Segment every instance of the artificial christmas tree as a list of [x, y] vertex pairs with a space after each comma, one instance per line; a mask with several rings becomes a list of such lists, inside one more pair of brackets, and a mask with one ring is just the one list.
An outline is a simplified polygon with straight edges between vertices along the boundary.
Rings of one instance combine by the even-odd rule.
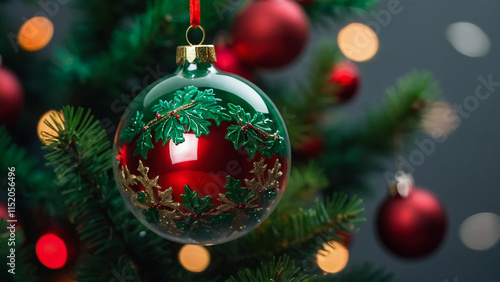
[[[373, 1], [314, 1], [303, 7], [290, 0], [254, 0], [244, 4], [225, 1], [222, 6], [206, 1], [177, 0], [173, 1], [78, 1], [64, 8], [77, 10], [82, 17], [73, 23], [67, 39], [49, 60], [51, 71], [36, 76], [27, 71], [23, 83], [31, 93], [50, 93], [58, 102], [48, 99], [33, 121], [52, 108], [60, 108], [62, 101], [72, 105], [43, 118], [41, 136], [47, 167], [40, 165], [40, 154], [15, 144], [6, 128], [0, 128], [0, 161], [3, 167], [16, 167], [16, 211], [26, 223], [16, 232], [16, 275], [11, 275], [7, 263], [2, 260], [1, 280], [33, 281], [54, 276], [54, 272], [40, 264], [36, 257], [36, 242], [43, 234], [43, 228], [56, 218], [67, 217], [77, 234], [80, 248], [74, 262], [63, 267], [76, 281], [209, 281], [293, 281], [322, 280], [341, 281], [388, 280], [391, 276], [365, 265], [343, 270], [345, 263], [336, 269], [341, 274], [323, 276], [316, 257], [322, 250], [345, 240], [346, 233], [355, 233], [363, 221], [364, 203], [356, 194], [365, 183], [363, 176], [380, 168], [385, 155], [392, 153], [396, 146], [390, 139], [395, 134], [410, 134], [418, 129], [420, 118], [436, 91], [433, 79], [426, 72], [411, 72], [390, 90], [384, 106], [356, 124], [324, 125], [324, 118], [337, 103], [334, 96], [322, 92], [330, 82], [325, 78], [342, 58], [338, 48], [328, 42], [316, 48], [310, 69], [304, 66], [308, 87], [303, 88], [265, 82], [259, 85], [275, 102], [276, 106], [255, 85], [232, 75], [221, 73], [211, 65], [212, 47], [189, 46], [176, 51], [175, 47], [183, 44], [186, 26], [192, 42], [203, 41], [200, 31], [202, 24], [209, 42], [218, 30], [232, 31], [234, 52], [243, 61], [256, 67], [277, 68], [296, 60], [309, 38], [309, 23], [340, 10], [367, 9]], [[270, 30], [252, 30], [255, 17], [264, 10], [247, 19], [237, 14], [262, 3], [269, 4], [280, 17], [268, 18]], [[10, 233], [0, 235], [0, 256], [4, 261], [10, 251], [7, 244]], [[22, 58], [11, 55], [10, 49], [0, 49], [11, 65]], [[280, 12], [281, 4], [293, 10], [293, 27], [286, 24], [292, 15]], [[205, 259], [198, 265], [190, 263], [190, 254]], [[30, 67], [44, 59], [30, 53]], [[192, 248], [175, 242], [206, 245]], [[27, 107], [41, 106], [28, 98]], [[292, 166], [291, 152], [300, 156]], [[127, 204], [134, 211], [135, 217], [126, 209]], [[232, 4], [231, 17], [225, 15]], [[112, 112], [114, 120], [105, 121]], [[277, 110], [283, 111], [284, 122]]]

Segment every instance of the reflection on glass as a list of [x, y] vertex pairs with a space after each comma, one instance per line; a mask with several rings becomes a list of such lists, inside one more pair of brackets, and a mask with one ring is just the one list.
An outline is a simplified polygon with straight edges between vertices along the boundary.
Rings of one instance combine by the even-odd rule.
[[191, 133], [186, 133], [188, 134], [184, 134], [185, 142], [175, 145], [171, 139], [169, 142], [169, 151], [172, 164], [180, 163], [182, 162], [193, 161], [198, 159], [198, 139], [195, 135]]

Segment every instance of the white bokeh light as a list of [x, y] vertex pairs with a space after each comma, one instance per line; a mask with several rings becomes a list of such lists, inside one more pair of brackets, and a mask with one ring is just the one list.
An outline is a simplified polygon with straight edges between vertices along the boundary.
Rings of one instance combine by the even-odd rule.
[[486, 33], [482, 29], [475, 25], [471, 23], [465, 22], [457, 22], [452, 24], [447, 28], [446, 32], [446, 36], [448, 40], [457, 51], [464, 55], [471, 57], [481, 57], [487, 55], [490, 49], [490, 40]]
[[467, 218], [460, 226], [459, 233], [460, 238], [467, 247], [471, 249], [480, 251], [490, 249], [497, 243], [500, 238], [500, 218], [498, 215], [491, 213], [478, 213]]

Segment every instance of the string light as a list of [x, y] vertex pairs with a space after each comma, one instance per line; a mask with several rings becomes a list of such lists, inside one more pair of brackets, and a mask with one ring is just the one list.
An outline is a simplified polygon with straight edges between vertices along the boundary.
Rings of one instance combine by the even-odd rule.
[[207, 268], [210, 263], [210, 254], [206, 248], [202, 246], [196, 245], [184, 245], [179, 252], [178, 258], [181, 265], [187, 270], [193, 272], [202, 272]]
[[67, 260], [68, 253], [66, 245], [63, 240], [54, 234], [45, 234], [37, 241], [36, 246], [36, 254], [39, 260], [42, 264], [48, 268], [53, 269], [57, 269], [61, 268], [66, 264]]
[[18, 40], [19, 44], [24, 50], [29, 51], [36, 51], [41, 49], [47, 45], [50, 41], [53, 35], [54, 27], [52, 23], [47, 17], [38, 16], [30, 19], [25, 22], [21, 27], [18, 33]]
[[346, 57], [354, 61], [361, 62], [366, 61], [374, 57], [378, 50], [379, 46], [379, 41], [377, 36], [375, 32], [369, 27], [363, 24], [359, 23], [352, 23], [341, 29], [338, 35], [337, 39], [339, 48]]
[[[57, 127], [54, 123], [53, 117], [54, 118], [56, 122], [61, 123], [63, 122], [63, 117], [61, 113], [54, 110], [50, 110], [43, 115], [38, 122], [37, 131], [39, 139], [45, 144], [48, 145], [52, 143], [50, 140], [51, 138], [47, 135], [57, 135], [57, 132], [55, 131], [47, 125], [44, 121], [47, 120], [53, 127], [57, 129]], [[44, 134], [41, 133], [43, 132]]]
[[349, 253], [347, 249], [341, 244], [334, 241], [323, 244], [323, 250], [318, 250], [316, 257], [318, 266], [324, 271], [328, 273], [337, 273], [343, 270], [347, 264], [349, 257]]

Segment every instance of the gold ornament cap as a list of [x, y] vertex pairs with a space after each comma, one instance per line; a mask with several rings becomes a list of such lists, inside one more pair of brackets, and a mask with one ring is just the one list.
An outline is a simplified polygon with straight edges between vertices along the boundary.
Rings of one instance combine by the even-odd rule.
[[185, 46], [178, 46], [176, 52], [176, 63], [179, 64], [185, 59], [190, 63], [194, 63], [197, 58], [200, 63], [212, 62], [216, 62], [216, 56], [215, 49], [214, 45], [187, 45]]

